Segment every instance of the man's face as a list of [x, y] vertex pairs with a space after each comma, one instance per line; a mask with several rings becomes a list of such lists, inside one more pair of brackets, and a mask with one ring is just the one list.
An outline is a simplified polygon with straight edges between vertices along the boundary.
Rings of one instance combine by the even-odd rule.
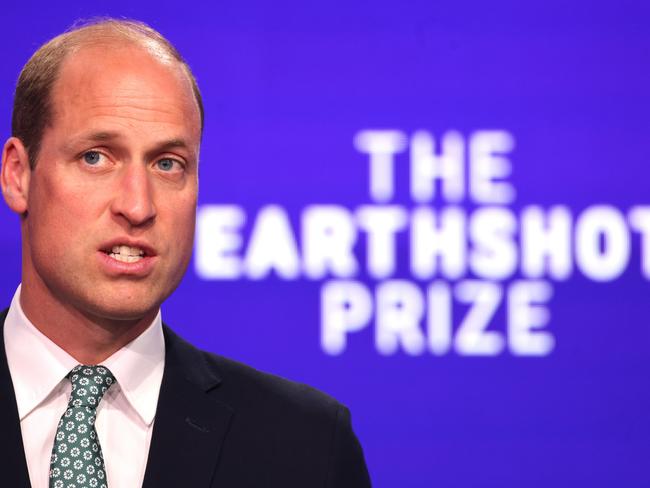
[[23, 284], [50, 294], [58, 301], [91, 316], [113, 319], [136, 319], [152, 313], [180, 282], [191, 256], [197, 197], [197, 169], [200, 138], [200, 118], [189, 80], [176, 61], [157, 60], [139, 46], [119, 45], [107, 47], [85, 47], [65, 60], [52, 92], [53, 110], [52, 124], [45, 129], [37, 163], [30, 177], [27, 210], [23, 225], [24, 250], [23, 265]]

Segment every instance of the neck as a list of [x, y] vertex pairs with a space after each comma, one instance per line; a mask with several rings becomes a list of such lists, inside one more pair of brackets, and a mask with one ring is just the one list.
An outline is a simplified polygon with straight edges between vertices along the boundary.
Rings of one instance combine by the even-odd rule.
[[44, 299], [43, 295], [31, 293], [30, 288], [23, 285], [20, 295], [20, 303], [25, 315], [38, 330], [73, 357], [81, 364], [92, 365], [99, 364], [136, 338], [145, 331], [155, 318], [158, 312], [157, 308], [146, 313], [141, 317], [122, 319], [109, 318], [76, 308], [73, 304], [60, 302], [53, 295], [49, 295]]

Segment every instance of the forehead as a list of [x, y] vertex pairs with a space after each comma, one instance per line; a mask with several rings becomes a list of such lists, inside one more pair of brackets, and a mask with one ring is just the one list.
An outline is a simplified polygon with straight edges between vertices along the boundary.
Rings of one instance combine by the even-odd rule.
[[126, 125], [159, 126], [163, 124], [173, 124], [200, 138], [200, 116], [189, 76], [180, 62], [133, 43], [119, 43], [85, 46], [67, 56], [62, 65], [51, 95], [54, 126], [58, 123], [77, 125], [81, 123], [103, 122], [107, 119], [122, 120]]

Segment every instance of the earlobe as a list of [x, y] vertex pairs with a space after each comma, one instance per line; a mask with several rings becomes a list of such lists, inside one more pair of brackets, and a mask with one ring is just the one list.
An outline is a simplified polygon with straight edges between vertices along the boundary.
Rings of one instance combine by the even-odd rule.
[[15, 137], [10, 137], [5, 144], [2, 153], [2, 166], [0, 179], [3, 195], [9, 207], [15, 212], [22, 215], [27, 211], [28, 193], [31, 170], [27, 151], [21, 140]]

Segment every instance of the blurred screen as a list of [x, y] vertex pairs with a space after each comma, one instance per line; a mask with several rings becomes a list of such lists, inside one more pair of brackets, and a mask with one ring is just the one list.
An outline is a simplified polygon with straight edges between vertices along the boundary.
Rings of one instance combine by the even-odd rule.
[[[650, 454], [649, 376], [650, 179], [650, 9], [646, 3], [548, 2], [538, 5], [516, 2], [396, 2], [375, 2], [124, 2], [21, 2], [4, 6], [3, 68], [0, 73], [0, 126], [9, 137], [13, 87], [21, 67], [39, 45], [67, 28], [77, 19], [105, 15], [145, 20], [173, 42], [193, 68], [205, 101], [206, 119], [200, 158], [200, 189], [193, 260], [181, 286], [163, 307], [163, 320], [184, 337], [203, 348], [324, 390], [350, 407], [355, 428], [364, 448], [374, 487], [449, 487], [648, 486], [647, 459]], [[4, 206], [0, 210], [0, 249], [7, 265], [0, 279], [0, 292], [7, 307], [20, 279], [19, 219]]]

